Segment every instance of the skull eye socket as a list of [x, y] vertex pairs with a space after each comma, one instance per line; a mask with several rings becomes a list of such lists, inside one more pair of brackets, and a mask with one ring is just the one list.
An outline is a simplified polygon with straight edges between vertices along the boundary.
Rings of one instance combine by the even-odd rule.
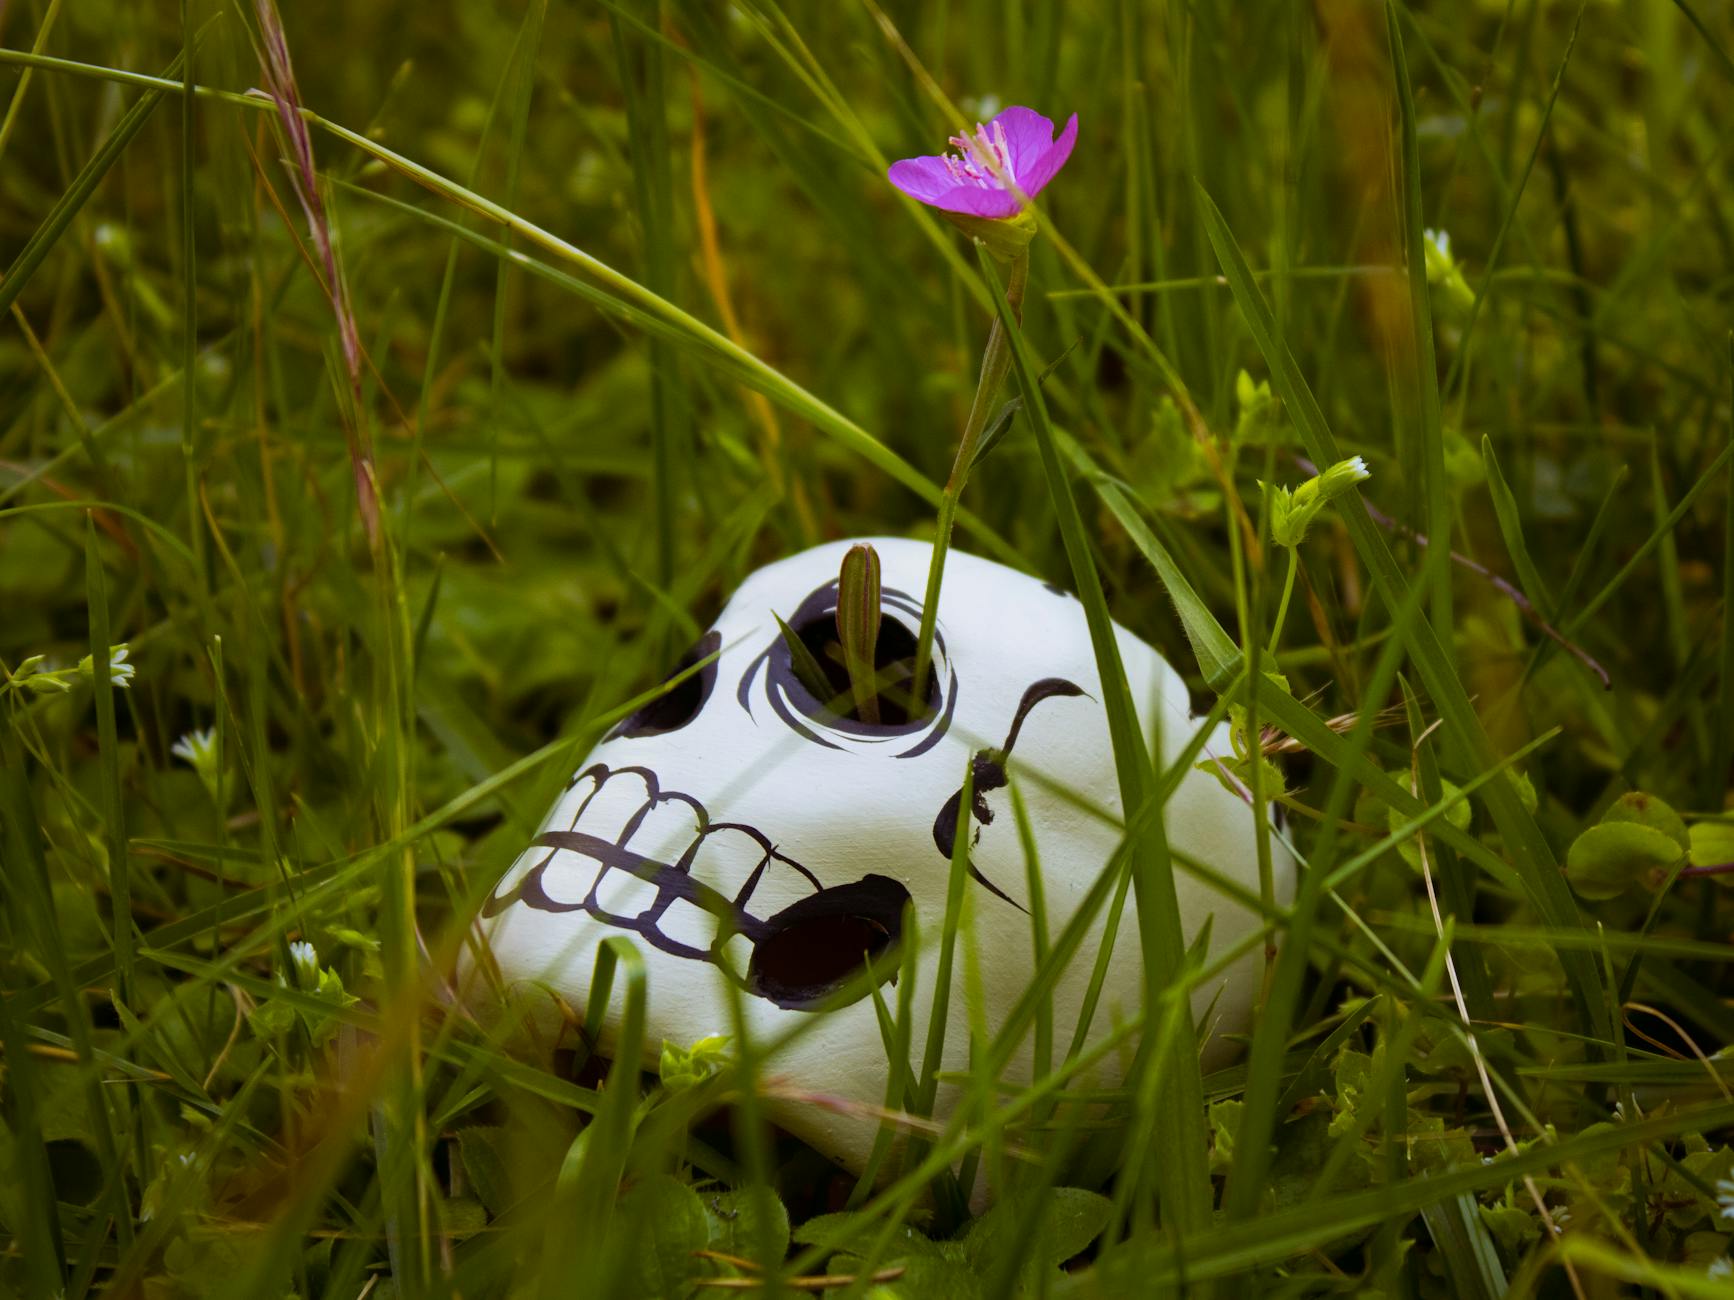
[[828, 889], [798, 902], [770, 919], [754, 946], [746, 978], [749, 991], [789, 1010], [814, 1010], [898, 942], [901, 934], [902, 914], [910, 896], [901, 883], [872, 874], [851, 885]]
[[[838, 582], [834, 580], [808, 594], [785, 623], [792, 638], [780, 627], [771, 630], [766, 650], [746, 668], [735, 695], [742, 709], [752, 715], [754, 683], [760, 680], [770, 709], [783, 724], [808, 741], [833, 749], [907, 743], [894, 757], [907, 758], [927, 752], [947, 734], [957, 702], [958, 676], [950, 661], [943, 629], [936, 626], [932, 649], [932, 672], [922, 707], [912, 709], [908, 683], [912, 676], [921, 606], [906, 593], [887, 587], [881, 593], [881, 618], [874, 656], [878, 689], [878, 722], [863, 722], [857, 715], [836, 625]], [[797, 673], [794, 646], [813, 662]]]
[[[927, 698], [918, 712], [911, 713], [910, 685], [916, 652], [916, 635], [897, 618], [883, 612], [875, 645], [874, 670], [880, 684], [880, 727], [904, 728], [927, 721], [937, 710], [942, 699], [938, 673], [928, 674]], [[815, 705], [845, 710], [839, 716], [858, 724], [837, 626], [835, 609], [797, 624], [794, 630], [825, 673], [832, 690], [829, 699], [812, 701]]]
[[[617, 727], [611, 736], [640, 737], [664, 734], [684, 727], [699, 714], [713, 689], [717, 676], [715, 659], [702, 669], [688, 676], [677, 685], [644, 704]], [[664, 681], [677, 677], [697, 663], [714, 655], [721, 646], [721, 634], [713, 629], [684, 653]]]

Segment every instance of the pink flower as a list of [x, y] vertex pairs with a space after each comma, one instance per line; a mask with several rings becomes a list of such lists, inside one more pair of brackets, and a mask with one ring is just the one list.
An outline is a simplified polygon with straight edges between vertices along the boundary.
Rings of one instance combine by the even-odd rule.
[[1015, 105], [1002, 111], [986, 125], [978, 125], [973, 136], [954, 137], [949, 141], [956, 153], [904, 159], [891, 165], [887, 177], [905, 194], [942, 211], [989, 219], [1013, 218], [1055, 176], [1068, 159], [1076, 141], [1079, 120], [1074, 112], [1056, 140], [1054, 122], [1029, 108]]

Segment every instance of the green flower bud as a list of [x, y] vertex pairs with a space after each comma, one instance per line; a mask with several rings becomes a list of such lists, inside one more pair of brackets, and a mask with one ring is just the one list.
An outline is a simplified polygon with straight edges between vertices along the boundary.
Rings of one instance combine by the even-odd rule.
[[1371, 476], [1363, 457], [1356, 456], [1335, 464], [1293, 490], [1261, 483], [1268, 495], [1271, 535], [1278, 545], [1288, 548], [1299, 546], [1311, 523], [1329, 502], [1351, 490], [1354, 486]]
[[1455, 310], [1465, 311], [1473, 305], [1474, 296], [1451, 253], [1449, 235], [1443, 231], [1425, 230], [1423, 249], [1427, 283], [1442, 293], [1445, 303]]
[[714, 1035], [699, 1039], [690, 1049], [683, 1049], [665, 1040], [660, 1054], [659, 1075], [664, 1086], [672, 1092], [681, 1091], [701, 1084], [719, 1072], [730, 1060], [727, 1049], [728, 1036]]

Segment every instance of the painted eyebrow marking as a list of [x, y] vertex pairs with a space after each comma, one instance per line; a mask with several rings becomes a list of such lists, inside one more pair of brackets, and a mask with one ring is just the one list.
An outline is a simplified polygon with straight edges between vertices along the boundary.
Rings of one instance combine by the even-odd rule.
[[[1042, 678], [1026, 688], [1015, 712], [1004, 744], [997, 749], [981, 749], [972, 756], [972, 815], [978, 826], [992, 823], [995, 814], [984, 798], [988, 792], [1005, 787], [1009, 780], [1005, 765], [1028, 715], [1037, 705], [1051, 698], [1088, 696], [1082, 687], [1066, 678]], [[949, 861], [956, 836], [963, 792], [961, 784], [938, 813], [933, 826], [933, 839], [940, 854]], [[967, 868], [970, 876], [996, 896], [1021, 911], [1027, 911], [981, 873], [971, 859]]]

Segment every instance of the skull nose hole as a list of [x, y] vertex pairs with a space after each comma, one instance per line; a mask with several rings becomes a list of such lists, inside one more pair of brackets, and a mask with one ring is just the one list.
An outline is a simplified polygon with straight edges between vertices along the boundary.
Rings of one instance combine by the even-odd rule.
[[910, 897], [904, 886], [885, 877], [871, 875], [854, 884], [823, 890], [773, 916], [754, 947], [747, 973], [748, 990], [788, 1010], [814, 1010], [895, 945], [901, 934], [902, 912]]
[[[880, 727], [904, 728], [932, 717], [939, 707], [941, 695], [937, 672], [929, 675], [925, 700], [919, 709], [911, 708], [910, 682], [913, 677], [917, 635], [887, 611], [883, 611], [875, 647], [874, 668], [879, 687]], [[834, 610], [796, 625], [795, 631], [825, 673], [831, 690], [830, 698], [817, 702], [853, 721], [861, 721], [856, 711]]]
[[[714, 659], [702, 669], [687, 676], [676, 685], [646, 703], [628, 717], [613, 733], [618, 736], [638, 737], [662, 734], [680, 729], [692, 721], [702, 709], [716, 680], [716, 663]], [[721, 644], [721, 634], [713, 629], [684, 653], [663, 681], [669, 681], [716, 653]]]

